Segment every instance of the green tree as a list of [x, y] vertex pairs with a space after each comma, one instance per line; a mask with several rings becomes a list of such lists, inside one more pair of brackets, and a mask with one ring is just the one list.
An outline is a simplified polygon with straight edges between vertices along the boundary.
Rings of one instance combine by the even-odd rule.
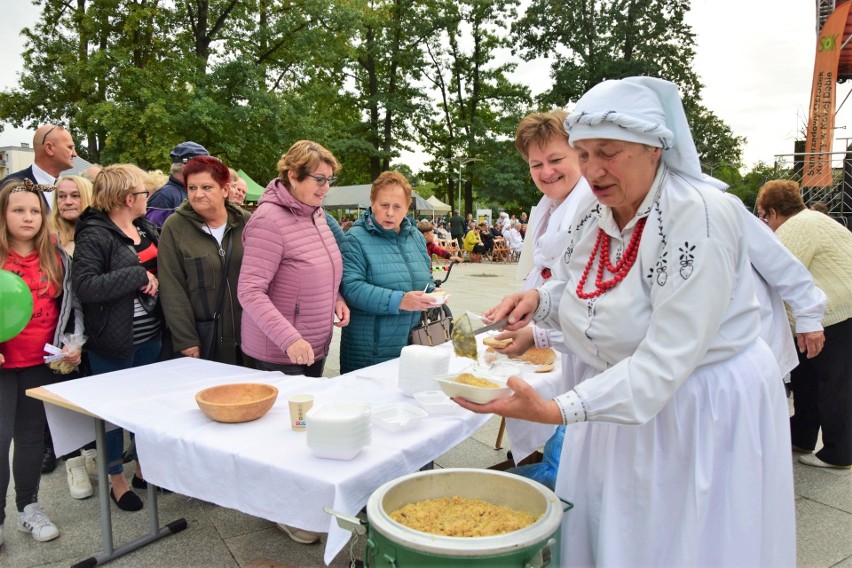
[[[41, 0], [42, 13], [38, 22], [26, 34], [25, 70], [17, 87], [0, 94], [0, 113], [14, 124], [32, 126], [45, 121], [66, 120], [77, 140], [81, 155], [98, 163], [133, 162], [144, 168], [167, 168], [169, 150], [177, 143], [190, 138], [260, 181], [274, 177], [276, 160], [294, 141], [304, 138], [316, 139], [344, 158], [359, 151], [360, 116], [352, 96], [340, 93], [353, 19], [348, 1], [331, 4], [317, 0], [194, 0], [182, 4], [158, 0], [77, 0], [74, 4], [59, 0]], [[346, 160], [348, 166], [342, 175], [360, 179], [356, 160]]]
[[[447, 183], [447, 193], [443, 201], [460, 208], [455, 197], [460, 158], [476, 158], [464, 166], [464, 211], [472, 213], [475, 194], [487, 196], [511, 190], [517, 184], [511, 180], [511, 165], [505, 162], [505, 143], [531, 99], [528, 89], [507, 79], [516, 66], [511, 63], [496, 63], [496, 53], [509, 47], [507, 22], [515, 18], [515, 3], [507, 1], [464, 0], [436, 5], [441, 11], [445, 25], [444, 33], [430, 38], [425, 47], [430, 65], [425, 75], [435, 94], [431, 116], [418, 124], [419, 141], [436, 159], [429, 164], [436, 173], [430, 180], [437, 183], [442, 176]], [[460, 38], [470, 36], [470, 46], [462, 45]]]
[[514, 34], [518, 39], [518, 51], [524, 58], [553, 57], [551, 72], [553, 87], [542, 94], [539, 102], [545, 106], [563, 106], [578, 99], [582, 94], [601, 81], [639, 75], [654, 76], [670, 80], [679, 86], [702, 160], [740, 162], [743, 139], [732, 135], [731, 128], [700, 103], [701, 83], [692, 66], [695, 53], [695, 36], [684, 18], [690, 7], [690, 0], [567, 0], [560, 2], [549, 0], [532, 0], [525, 13], [513, 26]]
[[362, 146], [369, 161], [370, 180], [389, 168], [391, 162], [411, 138], [407, 128], [411, 119], [424, 111], [424, 96], [415, 84], [419, 79], [423, 64], [422, 42], [436, 31], [425, 2], [414, 0], [359, 0], [360, 12], [352, 45], [352, 52], [347, 69], [350, 78], [354, 80], [354, 102], [365, 114], [363, 128], [358, 134], [367, 144]]

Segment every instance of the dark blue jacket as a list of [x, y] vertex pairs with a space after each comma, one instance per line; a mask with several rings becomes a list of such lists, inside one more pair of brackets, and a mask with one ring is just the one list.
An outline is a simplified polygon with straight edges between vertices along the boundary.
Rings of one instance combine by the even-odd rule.
[[146, 217], [157, 226], [158, 229], [162, 229], [164, 222], [188, 196], [184, 185], [175, 177], [169, 176], [168, 182], [153, 193], [148, 201]]
[[342, 292], [350, 310], [350, 324], [342, 329], [340, 356], [341, 374], [382, 362], [399, 356], [402, 348], [407, 344], [410, 330], [419, 322], [420, 312], [402, 311], [398, 308], [405, 292], [423, 289], [432, 282], [430, 260], [427, 254], [425, 240], [410, 218], [404, 218], [399, 233], [380, 227], [368, 208], [345, 234], [342, 250], [344, 266]]

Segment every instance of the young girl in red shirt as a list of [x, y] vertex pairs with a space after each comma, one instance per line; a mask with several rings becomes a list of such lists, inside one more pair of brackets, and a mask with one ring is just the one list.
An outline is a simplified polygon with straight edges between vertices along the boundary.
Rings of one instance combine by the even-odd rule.
[[[29, 322], [18, 335], [0, 344], [0, 546], [3, 542], [3, 524], [5, 520], [5, 503], [10, 476], [9, 458], [10, 444], [14, 438], [15, 450], [12, 464], [18, 513], [17, 524], [18, 531], [30, 533], [37, 542], [49, 541], [59, 536], [59, 531], [38, 504], [38, 489], [44, 446], [45, 413], [43, 403], [26, 395], [26, 390], [55, 382], [59, 378], [44, 362], [44, 344], [49, 343], [59, 346], [59, 337], [71, 320], [74, 312], [74, 332], [82, 333], [82, 312], [75, 308], [70, 285], [70, 260], [50, 233], [40, 192], [44, 188], [28, 181], [11, 180], [0, 188], [0, 268], [21, 276], [33, 295], [33, 313]], [[80, 352], [66, 354], [63, 360], [74, 367], [80, 363]]]

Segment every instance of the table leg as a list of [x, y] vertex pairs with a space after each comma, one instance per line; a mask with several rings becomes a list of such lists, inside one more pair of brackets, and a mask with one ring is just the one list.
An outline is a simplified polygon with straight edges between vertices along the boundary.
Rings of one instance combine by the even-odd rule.
[[110, 499], [109, 492], [108, 462], [106, 448], [106, 435], [105, 422], [101, 419], [95, 418], [96, 436], [97, 465], [98, 475], [98, 492], [101, 527], [102, 551], [108, 555], [113, 554], [114, 546], [111, 519]]
[[188, 527], [185, 519], [181, 518], [161, 528], [159, 524], [156, 488], [153, 484], [149, 483], [147, 488], [149, 516], [149, 533], [131, 541], [118, 548], [114, 548], [112, 528], [109, 489], [109, 480], [107, 471], [106, 438], [105, 422], [101, 419], [95, 418], [97, 452], [98, 486], [102, 544], [103, 549], [102, 553], [74, 564], [71, 568], [89, 568], [103, 564], [162, 538], [183, 531]]
[[506, 427], [506, 420], [504, 416], [501, 420], [495, 445], [495, 449], [498, 450], [502, 449], [502, 440], [505, 433]]

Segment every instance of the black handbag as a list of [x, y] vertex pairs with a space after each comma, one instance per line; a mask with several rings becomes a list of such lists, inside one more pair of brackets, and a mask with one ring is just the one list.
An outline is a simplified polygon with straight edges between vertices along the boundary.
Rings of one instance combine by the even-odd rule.
[[436, 309], [440, 315], [435, 319], [430, 319], [428, 313], [432, 309], [421, 312], [421, 320], [419, 324], [411, 329], [409, 336], [409, 344], [414, 345], [421, 345], [432, 346], [444, 343], [450, 340], [452, 331], [452, 320], [444, 315], [440, 308]]
[[158, 293], [151, 295], [142, 292], [137, 290], [136, 295], [136, 299], [138, 299], [140, 303], [142, 308], [149, 314], [153, 313], [156, 310], [158, 301]]
[[[215, 311], [211, 317], [206, 294], [200, 295], [207, 320], [201, 321], [195, 320], [195, 327], [199, 340], [200, 358], [213, 361], [218, 353], [218, 348], [223, 338], [220, 330], [225, 291], [228, 286], [228, 278], [233, 239], [231, 236], [228, 240], [228, 249], [224, 256], [223, 276]], [[238, 353], [240, 347], [235, 346]], [[220, 247], [220, 253], [224, 253]]]
[[[158, 292], [152, 295], [143, 292], [137, 289], [135, 296], [146, 313], [150, 314], [154, 313], [157, 307], [159, 298]], [[132, 245], [128, 244], [127, 246], [135, 257], [138, 258], [138, 255], [135, 249]]]
[[200, 358], [207, 360], [212, 360], [216, 355], [218, 351], [218, 339], [217, 335], [220, 318], [209, 321], [195, 321], [195, 327], [199, 340]]

